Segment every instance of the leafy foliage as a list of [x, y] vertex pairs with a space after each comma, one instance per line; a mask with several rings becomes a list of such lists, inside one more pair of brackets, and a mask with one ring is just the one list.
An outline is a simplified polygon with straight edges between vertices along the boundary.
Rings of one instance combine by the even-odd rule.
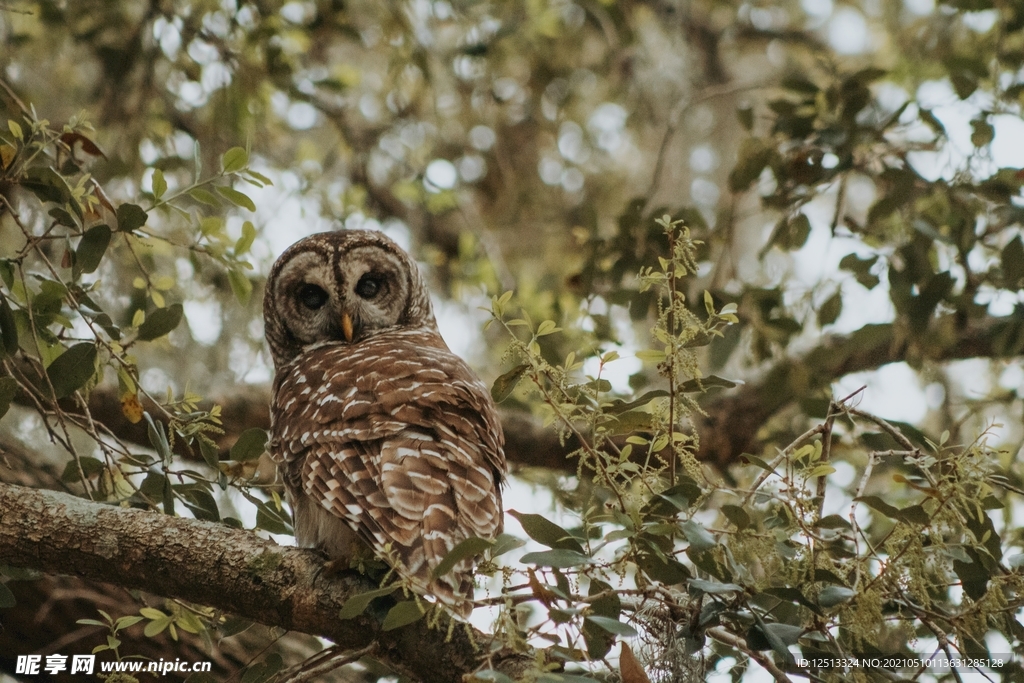
[[[380, 227], [413, 243], [443, 297], [466, 301], [464, 328], [477, 329], [471, 309], [489, 302], [488, 355], [478, 358], [505, 413], [544, 421], [572, 454], [568, 467], [557, 450], [518, 478], [548, 485], [563, 515], [509, 504], [527, 539], [467, 540], [438, 571], [476, 554], [493, 580], [496, 642], [534, 657], [539, 680], [687, 680], [715, 669], [738, 680], [753, 665], [777, 677], [798, 676], [792, 654], [921, 653], [988, 655], [997, 634], [1020, 653], [1022, 540], [1018, 528], [1020, 381], [1012, 375], [1024, 348], [1021, 162], [1006, 152], [1021, 116], [1024, 10], [1011, 3], [945, 1], [927, 15], [907, 3], [838, 3], [828, 16], [811, 3], [686, 3], [352, 3], [24, 2], [0, 6], [0, 441], [25, 432], [60, 449], [59, 482], [90, 499], [289, 535], [290, 516], [265, 462], [266, 424], [204, 398], [260, 381], [259, 291], [274, 250], [312, 226]], [[837, 389], [845, 377], [900, 362], [939, 395], [915, 425], [883, 420], [862, 405], [872, 397]], [[101, 612], [112, 652], [130, 627], [154, 638], [231, 636], [246, 625], [202, 607], [170, 601], [115, 619]], [[444, 618], [426, 602], [389, 585], [351, 600], [340, 616], [377, 615], [387, 628]], [[834, 50], [842, 16], [862, 21], [873, 52]], [[274, 652], [251, 665], [243, 681], [283, 676], [284, 661]], [[955, 362], [975, 358], [971, 376], [992, 376], [983, 390], [967, 385]], [[865, 672], [821, 671], [827, 681]], [[506, 680], [498, 670], [482, 670], [481, 680]], [[0, 583], [0, 608], [14, 595]]]

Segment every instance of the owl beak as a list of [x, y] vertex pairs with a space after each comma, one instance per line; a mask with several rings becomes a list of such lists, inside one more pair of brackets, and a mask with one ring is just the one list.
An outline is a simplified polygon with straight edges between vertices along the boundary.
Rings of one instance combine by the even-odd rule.
[[346, 312], [342, 314], [341, 321], [342, 331], [346, 341], [351, 342], [353, 338], [353, 323], [349, 314]]

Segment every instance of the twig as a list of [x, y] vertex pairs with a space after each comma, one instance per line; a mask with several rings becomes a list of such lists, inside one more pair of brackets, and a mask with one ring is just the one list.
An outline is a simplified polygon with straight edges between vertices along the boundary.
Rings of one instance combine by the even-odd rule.
[[669, 115], [669, 121], [660, 145], [650, 186], [646, 195], [647, 199], [643, 208], [643, 214], [649, 209], [661, 180], [666, 160], [669, 144], [675, 133], [683, 116], [690, 108], [716, 98], [750, 90], [766, 87], [764, 83], [742, 83], [738, 84], [716, 86], [710, 87], [702, 91], [697, 97], [692, 99], [684, 97], [679, 100]]
[[30, 111], [5, 80], [0, 76], [0, 88], [2, 88], [10, 99], [15, 103], [24, 115], [28, 116], [32, 115]]
[[774, 473], [775, 468], [802, 443], [825, 431], [825, 423], [816, 426], [799, 436], [784, 449], [769, 465], [770, 469], [764, 470], [749, 490], [743, 501], [743, 507], [747, 505], [760, 487], [769, 476]]
[[278, 683], [303, 683], [315, 679], [336, 669], [370, 655], [376, 650], [376, 642], [358, 650], [346, 652], [338, 646], [328, 648], [280, 674], [277, 679]]
[[707, 629], [706, 634], [711, 637], [744, 653], [768, 672], [778, 683], [792, 683], [792, 680], [767, 657], [763, 654], [750, 648], [745, 640], [733, 634], [721, 627], [714, 627]]

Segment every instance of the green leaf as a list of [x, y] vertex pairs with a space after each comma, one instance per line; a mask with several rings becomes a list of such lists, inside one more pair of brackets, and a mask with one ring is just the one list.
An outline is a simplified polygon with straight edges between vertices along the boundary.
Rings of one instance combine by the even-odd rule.
[[580, 543], [567, 531], [558, 525], [552, 522], [542, 515], [523, 513], [509, 509], [508, 513], [519, 521], [523, 528], [530, 537], [536, 541], [551, 548], [571, 550], [583, 555], [584, 550]]
[[988, 589], [988, 582], [991, 578], [991, 572], [985, 567], [980, 555], [974, 548], [964, 547], [965, 551], [970, 557], [972, 561], [968, 563], [955, 560], [952, 562], [954, 571], [961, 582], [962, 588], [966, 594], [976, 601], [984, 597]]
[[220, 520], [219, 510], [215, 500], [209, 492], [200, 488], [186, 488], [178, 490], [184, 500], [185, 504], [197, 519], [216, 522]]
[[119, 630], [130, 627], [143, 620], [143, 616], [132, 615], [119, 617], [115, 622], [115, 626], [116, 630]]
[[861, 502], [875, 510], [892, 519], [898, 520], [910, 524], [926, 525], [931, 520], [927, 513], [921, 505], [912, 505], [902, 509], [897, 508], [887, 503], [877, 496], [864, 496], [853, 499], [856, 501]]
[[233, 204], [242, 208], [245, 208], [251, 211], [255, 211], [256, 207], [252, 199], [243, 193], [230, 187], [224, 186], [216, 186], [215, 190]]
[[273, 184], [272, 180], [266, 176], [258, 172], [251, 169], [246, 169], [243, 173], [247, 176], [256, 181], [263, 186], [272, 186]]
[[1001, 253], [1001, 264], [1003, 279], [1007, 287], [1019, 290], [1024, 280], [1024, 243], [1018, 233], [1003, 249]]
[[980, 119], [976, 119], [969, 122], [972, 128], [971, 141], [974, 146], [979, 148], [988, 146], [992, 141], [995, 133], [994, 128], [989, 122]]
[[368, 605], [375, 599], [393, 593], [399, 586], [396, 584], [383, 588], [369, 591], [355, 595], [348, 599], [344, 604], [339, 612], [339, 618], [343, 620], [351, 619], [356, 617], [363, 613]]
[[163, 196], [167, 189], [167, 184], [163, 172], [159, 169], [155, 169], [152, 178], [152, 190], [155, 197], [159, 199]]
[[494, 542], [486, 539], [475, 537], [471, 537], [463, 540], [452, 549], [433, 570], [431, 576], [435, 578], [446, 575], [459, 563], [463, 560], [474, 557], [481, 554], [486, 550], [494, 545]]
[[689, 579], [688, 583], [693, 588], [709, 594], [722, 594], [732, 592], [741, 592], [744, 590], [742, 586], [734, 583], [723, 583], [715, 581], [699, 579]]
[[215, 469], [218, 468], [219, 460], [219, 453], [215, 444], [210, 443], [203, 439], [199, 439], [199, 443], [200, 451], [204, 461], [210, 467]]
[[849, 601], [857, 594], [855, 590], [841, 586], [835, 585], [829, 585], [822, 589], [818, 598], [818, 603], [823, 607], [829, 608]]
[[118, 230], [124, 232], [131, 232], [144, 226], [148, 218], [148, 214], [140, 207], [134, 204], [124, 203], [117, 207], [116, 214], [118, 226]]
[[809, 609], [817, 614], [821, 614], [818, 606], [807, 599], [799, 588], [784, 586], [774, 586], [763, 589], [763, 594], [801, 605]]
[[17, 393], [18, 387], [17, 381], [11, 377], [0, 377], [0, 419], [8, 412], [10, 405]]
[[691, 547], [698, 551], [708, 550], [718, 545], [717, 539], [697, 522], [691, 519], [680, 525], [680, 529], [689, 542]]
[[634, 628], [616, 619], [595, 615], [585, 617], [585, 620], [614, 635], [625, 637], [635, 637], [639, 635]]
[[255, 228], [251, 221], [244, 221], [242, 228], [242, 234], [236, 242], [234, 248], [234, 253], [236, 257], [243, 255], [249, 251], [253, 243], [257, 233]]
[[818, 322], [819, 326], [823, 327], [834, 323], [839, 316], [842, 310], [843, 300], [841, 292], [839, 290], [824, 302], [818, 310]]
[[230, 268], [227, 273], [231, 288], [237, 299], [242, 306], [247, 306], [249, 302], [252, 290], [252, 283], [246, 275], [240, 269], [234, 268]]
[[[766, 642], [767, 648], [762, 645], [755, 636], [747, 641], [751, 646], [759, 650], [772, 649], [785, 660], [792, 659], [792, 655], [788, 650], [788, 646], [796, 644], [803, 631], [802, 627], [780, 623], [764, 623], [762, 619], [755, 614], [755, 617], [759, 623], [755, 628]], [[748, 632], [748, 636], [753, 635]]]
[[234, 147], [225, 152], [222, 158], [222, 167], [224, 173], [235, 173], [245, 168], [248, 163], [248, 156], [244, 148], [238, 147]]
[[495, 538], [490, 553], [491, 558], [496, 557], [518, 548], [524, 546], [526, 542], [510, 534], [502, 533]]
[[751, 524], [751, 520], [748, 513], [742, 507], [727, 504], [722, 506], [721, 510], [728, 520], [736, 526], [738, 531], [748, 528]]
[[194, 188], [187, 193], [194, 199], [201, 203], [216, 207], [221, 205], [216, 195], [202, 188]]
[[146, 317], [145, 321], [138, 327], [138, 339], [145, 341], [154, 340], [171, 332], [179, 325], [183, 315], [183, 308], [181, 304], [173, 304], [165, 308], [159, 308]]
[[24, 134], [22, 129], [20, 125], [16, 121], [8, 119], [8, 128], [17, 141], [24, 141]]
[[814, 527], [828, 529], [840, 529], [852, 530], [852, 527], [849, 521], [837, 514], [832, 514], [822, 518], [814, 524]]
[[742, 453], [740, 458], [767, 471], [774, 471], [774, 468], [768, 463], [759, 457], [746, 453]]
[[172, 620], [171, 618], [166, 616], [162, 618], [152, 620], [144, 627], [144, 636], [151, 638], [159, 634], [167, 628], [171, 624]]
[[393, 607], [389, 611], [381, 627], [382, 631], [387, 631], [399, 628], [415, 622], [421, 618], [424, 613], [418, 604], [415, 600], [401, 601]]
[[293, 532], [286, 513], [283, 511], [279, 511], [272, 506], [262, 501], [258, 501], [257, 506], [257, 510], [256, 527], [277, 534], [292, 534]]
[[[148, 412], [144, 412], [144, 417], [147, 423], [147, 435], [151, 444], [161, 457], [164, 462], [168, 462], [171, 456], [169, 443], [162, 422], [154, 421]], [[162, 491], [169, 492], [170, 486], [166, 479], [162, 477], [161, 482]], [[154, 472], [147, 476], [147, 482], [150, 476], [154, 476]]]
[[594, 562], [591, 558], [576, 551], [563, 549], [556, 549], [552, 550], [525, 554], [521, 559], [521, 563], [556, 568], [567, 568], [591, 564]]
[[55, 398], [59, 399], [67, 397], [86, 384], [96, 373], [96, 363], [98, 355], [96, 345], [91, 342], [83, 342], [72, 346], [54, 360], [47, 368], [46, 372], [54, 391]]
[[77, 227], [77, 224], [75, 220], [68, 211], [60, 207], [54, 207], [47, 212], [58, 224], [73, 228]]
[[652, 552], [638, 554], [636, 561], [638, 567], [652, 579], [670, 585], [676, 585], [691, 578], [691, 574], [685, 565], [671, 557], [660, 556]]
[[13, 356], [18, 351], [18, 331], [17, 326], [13, 312], [6, 298], [0, 293], [0, 336], [2, 336], [3, 350], [7, 355]]
[[267, 431], [259, 428], [251, 428], [244, 431], [238, 438], [230, 450], [230, 459], [237, 462], [244, 462], [254, 460], [260, 457], [265, 450], [268, 439]]
[[763, 169], [768, 165], [772, 158], [774, 150], [772, 146], [764, 144], [759, 138], [748, 138], [741, 144], [738, 161], [729, 175], [729, 187], [734, 192], [740, 192], [745, 190], [760, 176]]
[[736, 113], [742, 127], [748, 132], [752, 130], [754, 122], [754, 114], [753, 107], [747, 105], [737, 108]]
[[[96, 458], [89, 456], [80, 456], [77, 462], [73, 459], [67, 463], [61, 475], [61, 481], [67, 483], [73, 483], [80, 482], [83, 472], [86, 479], [92, 478], [105, 470], [106, 468], [105, 464]], [[79, 462], [81, 466], [81, 473], [79, 470]]]
[[75, 273], [92, 273], [97, 269], [108, 247], [112, 233], [108, 225], [97, 225], [86, 231], [79, 243], [75, 253], [74, 268]]
[[685, 393], [691, 393], [704, 391], [712, 387], [732, 388], [738, 385], [738, 382], [714, 375], [709, 375], [699, 379], [692, 379], [684, 382], [677, 387], [677, 391]]
[[65, 205], [74, 210], [80, 215], [80, 207], [65, 179], [50, 167], [34, 167], [27, 171], [21, 185], [31, 191], [43, 202], [52, 202]]
[[491, 392], [492, 398], [496, 403], [500, 403], [511, 394], [529, 366], [525, 364], [520, 364], [497, 378], [492, 385]]
[[[621, 612], [621, 601], [618, 595], [609, 584], [592, 577], [588, 591], [588, 595], [592, 598], [600, 594], [605, 594], [590, 603], [590, 616], [596, 616], [617, 622]], [[586, 645], [588, 655], [592, 660], [604, 657], [609, 651], [615, 640], [615, 636], [596, 622], [584, 620], [581, 631]], [[567, 615], [570, 620], [573, 615]]]
[[616, 399], [603, 407], [603, 413], [611, 415], [617, 415], [648, 404], [654, 399], [669, 396], [669, 392], [661, 389], [646, 392], [636, 399], [632, 401], [626, 402], [621, 399]]
[[538, 337], [550, 334], [560, 330], [554, 321], [548, 320], [544, 320], [538, 327], [536, 333]]

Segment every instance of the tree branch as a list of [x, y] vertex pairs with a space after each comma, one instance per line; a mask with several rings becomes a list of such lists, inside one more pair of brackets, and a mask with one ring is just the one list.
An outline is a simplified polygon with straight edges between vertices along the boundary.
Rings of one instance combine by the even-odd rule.
[[[729, 393], [716, 395], [704, 402], [705, 416], [698, 419], [701, 443], [698, 459], [724, 469], [746, 452], [759, 451], [758, 430], [777, 413], [800, 398], [829, 386], [832, 382], [848, 374], [875, 369], [893, 362], [947, 361], [981, 357], [1009, 357], [1019, 355], [1024, 347], [1024, 320], [1016, 315], [999, 318], [988, 318], [958, 329], [953, 316], [937, 319], [925, 341], [908, 340], [894, 324], [868, 325], [851, 334], [822, 337], [820, 344], [799, 358], [780, 360], [758, 380]], [[506, 459], [514, 464], [575, 471], [577, 464], [566, 457], [581, 446], [574, 437], [561, 444], [558, 435], [522, 412], [501, 410], [506, 442]], [[226, 432], [217, 442], [224, 454], [243, 431], [251, 427], [269, 428], [269, 388], [247, 387], [236, 393], [214, 399], [223, 406], [222, 418]], [[102, 386], [89, 394], [91, 415], [121, 440], [149, 446], [145, 423], [132, 424], [124, 417], [116, 391]], [[72, 402], [61, 406], [74, 413]]]
[[[366, 614], [351, 620], [339, 620], [338, 611], [350, 596], [376, 587], [363, 578], [352, 574], [330, 579], [322, 575], [323, 558], [308, 550], [278, 546], [253, 534], [217, 524], [162, 515], [151, 512], [93, 503], [65, 494], [0, 483], [0, 555], [8, 565], [102, 581], [204, 605], [270, 625], [328, 638], [346, 649], [359, 649], [374, 641], [377, 645], [377, 659], [397, 671], [427, 683], [456, 681], [480, 667], [488, 653], [490, 637], [470, 627], [456, 627], [448, 640], [446, 628], [429, 629], [425, 620], [391, 631], [382, 631], [378, 620]], [[515, 678], [524, 661], [507, 657], [495, 665]]]

